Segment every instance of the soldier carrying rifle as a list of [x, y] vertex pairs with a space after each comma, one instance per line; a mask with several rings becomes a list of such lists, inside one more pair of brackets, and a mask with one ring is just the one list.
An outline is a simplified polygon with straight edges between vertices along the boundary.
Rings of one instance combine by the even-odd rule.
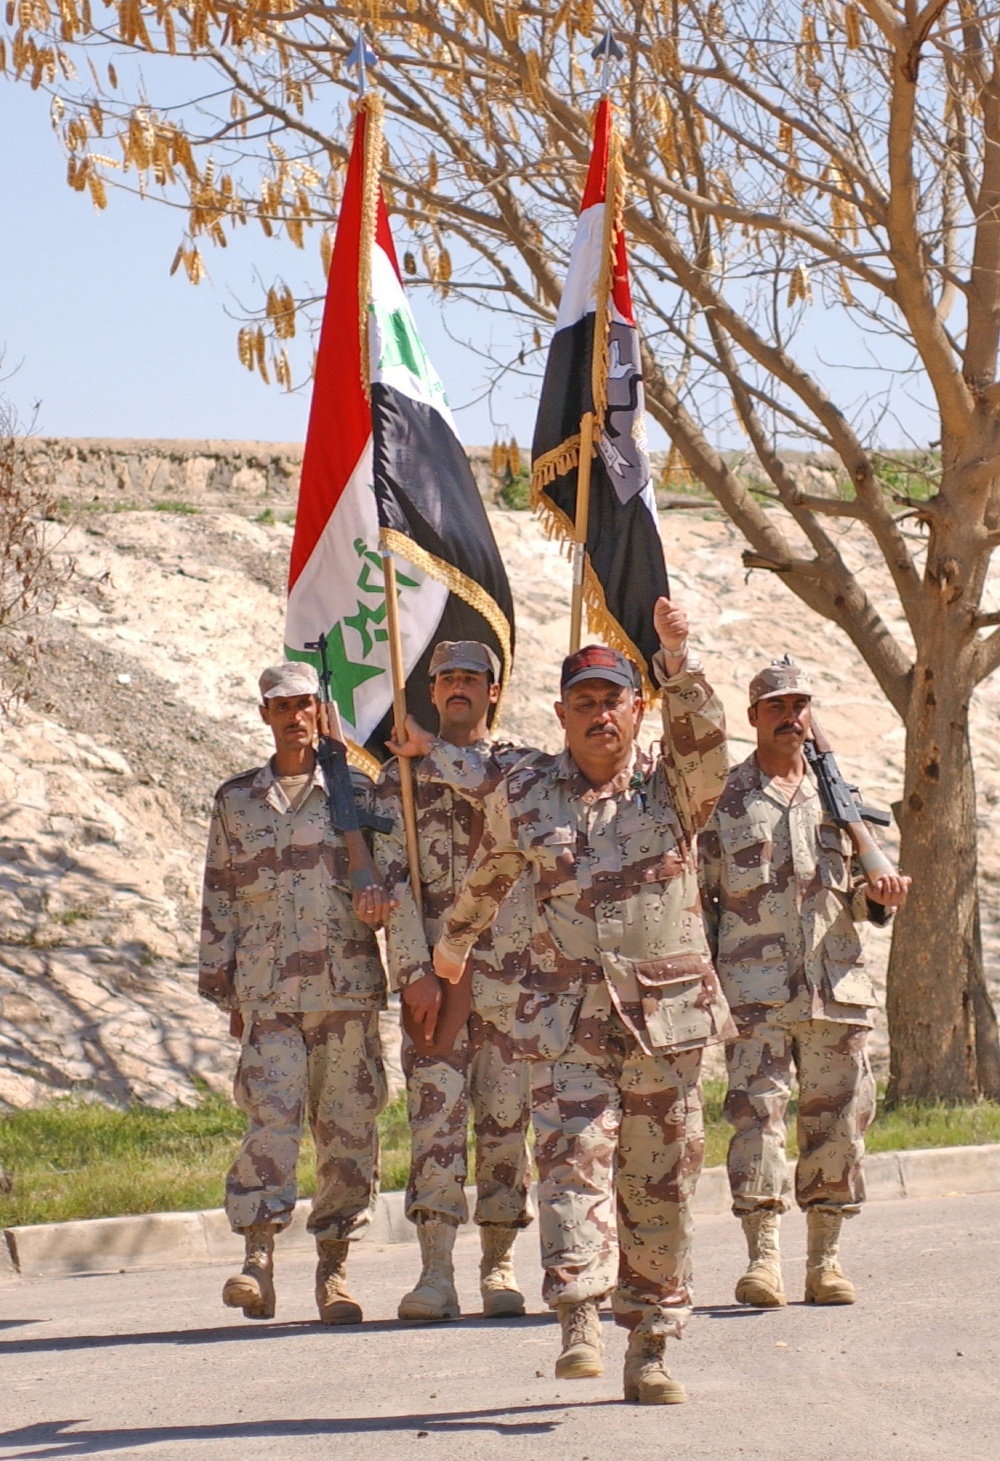
[[241, 1150], [227, 1176], [225, 1205], [230, 1224], [245, 1240], [244, 1268], [225, 1282], [223, 1303], [263, 1320], [274, 1315], [273, 1247], [275, 1235], [292, 1220], [296, 1196], [296, 1165], [304, 1118], [308, 1115], [317, 1153], [317, 1190], [308, 1224], [317, 1244], [316, 1301], [323, 1324], [359, 1323], [363, 1312], [347, 1287], [345, 1269], [350, 1243], [364, 1234], [375, 1206], [378, 1170], [377, 1117], [387, 1097], [379, 1034], [379, 1010], [385, 1006], [385, 980], [373, 931], [392, 907], [383, 893], [360, 827], [372, 825], [370, 781], [348, 770], [343, 745], [321, 734], [320, 682], [312, 663], [275, 664], [260, 675], [260, 715], [274, 739], [274, 754], [265, 765], [227, 780], [215, 794], [205, 871], [199, 981], [201, 995], [231, 1013], [230, 1033], [242, 1042], [233, 1098], [249, 1120]]
[[727, 1159], [734, 1212], [742, 1221], [750, 1263], [736, 1286], [736, 1301], [761, 1308], [786, 1304], [779, 1253], [779, 1218], [791, 1205], [785, 1122], [794, 1067], [800, 1087], [795, 1198], [807, 1217], [806, 1303], [853, 1304], [855, 1288], [839, 1267], [838, 1247], [843, 1218], [857, 1214], [865, 1194], [862, 1170], [864, 1135], [875, 1111], [875, 1086], [866, 1050], [875, 993], [862, 963], [855, 921], [885, 922], [905, 902], [910, 880], [894, 872], [862, 821], [862, 812], [839, 774], [812, 712], [813, 689], [804, 671], [786, 657], [757, 673], [749, 687], [749, 719], [756, 732], [756, 751], [731, 771], [725, 789], [699, 843], [703, 899], [710, 944], [739, 1035], [727, 1045], [728, 1092], [724, 1111], [735, 1129]]

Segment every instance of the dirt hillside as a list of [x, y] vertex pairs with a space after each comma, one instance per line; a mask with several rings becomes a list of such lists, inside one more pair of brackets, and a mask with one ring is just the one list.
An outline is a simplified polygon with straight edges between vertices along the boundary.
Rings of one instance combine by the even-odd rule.
[[[273, 487], [196, 489], [163, 502], [130, 482], [111, 495], [81, 493], [62, 502], [66, 550], [76, 557], [77, 573], [55, 618], [45, 627], [45, 655], [36, 704], [3, 729], [0, 762], [0, 1102], [19, 1107], [82, 1088], [112, 1099], [162, 1104], [194, 1097], [198, 1082], [227, 1087], [235, 1055], [219, 1016], [194, 993], [194, 957], [202, 856], [212, 791], [224, 777], [263, 760], [269, 745], [256, 713], [255, 678], [259, 668], [280, 656], [292, 499]], [[789, 650], [814, 673], [825, 722], [845, 767], [875, 803], [887, 806], [901, 794], [903, 732], [851, 647], [832, 627], [814, 619], [767, 573], [744, 574], [736, 531], [710, 511], [672, 511], [661, 519], [676, 594], [688, 607], [703, 656], [730, 712], [734, 759], [746, 754], [745, 685], [759, 663]], [[514, 683], [503, 710], [503, 732], [525, 743], [555, 747], [554, 701], [568, 623], [569, 565], [526, 512], [490, 510], [518, 604], [518, 652]], [[1000, 932], [997, 916], [1000, 680], [982, 690], [975, 706], [987, 961], [997, 973]], [[847, 531], [845, 552], [862, 564], [872, 596], [885, 605], [881, 573]], [[887, 951], [887, 935], [869, 933], [869, 961], [881, 979]], [[884, 1031], [879, 1031], [875, 1052], [884, 1063]]]

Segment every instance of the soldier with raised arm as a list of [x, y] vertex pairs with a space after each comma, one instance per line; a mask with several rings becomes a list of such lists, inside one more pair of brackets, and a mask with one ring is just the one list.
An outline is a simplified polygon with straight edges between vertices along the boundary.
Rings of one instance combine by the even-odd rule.
[[[273, 665], [260, 675], [260, 715], [273, 737], [274, 754], [264, 766], [231, 778], [217, 790], [212, 814], [204, 881], [199, 980], [200, 994], [230, 1013], [230, 1032], [242, 1042], [233, 1097], [249, 1121], [241, 1149], [226, 1178], [225, 1207], [231, 1226], [245, 1238], [244, 1268], [225, 1283], [222, 1302], [257, 1320], [273, 1317], [275, 1309], [273, 1254], [275, 1235], [292, 1221], [296, 1198], [296, 1167], [304, 1119], [308, 1116], [317, 1152], [317, 1190], [307, 1225], [317, 1245], [316, 1301], [323, 1324], [357, 1323], [363, 1315], [346, 1282], [349, 1245], [367, 1230], [377, 1195], [378, 1157], [377, 1117], [386, 1101], [386, 1084], [378, 1029], [379, 1011], [385, 1004], [384, 975], [373, 931], [389, 908], [370, 857], [352, 880], [345, 838], [331, 824], [326, 774], [316, 758], [320, 681], [311, 663]], [[367, 810], [373, 786], [361, 773], [351, 773], [356, 803]]]
[[838, 1247], [843, 1218], [857, 1214], [865, 1194], [862, 1167], [864, 1136], [875, 1110], [875, 1086], [866, 1050], [875, 994], [862, 962], [855, 921], [870, 918], [882, 924], [905, 900], [910, 880], [888, 871], [863, 878], [852, 864], [851, 841], [824, 808], [802, 749], [811, 730], [812, 687], [804, 671], [787, 658], [762, 669], [749, 684], [749, 718], [756, 735], [756, 750], [733, 770], [699, 846], [705, 911], [712, 949], [739, 1034], [727, 1047], [728, 1092], [724, 1111], [735, 1129], [727, 1155], [734, 1214], [741, 1219], [750, 1263], [736, 1285], [737, 1302], [768, 1309], [786, 1304], [779, 1254], [780, 1217], [791, 1205], [792, 1185], [786, 1159], [786, 1116], [794, 1070], [799, 1081], [798, 1158], [795, 1169], [795, 1199], [806, 1212], [808, 1240], [805, 1299], [808, 1304], [851, 1304], [856, 1291], [839, 1264]]
[[403, 1004], [403, 1060], [413, 1155], [404, 1208], [417, 1227], [423, 1266], [416, 1285], [399, 1303], [399, 1318], [425, 1321], [457, 1318], [460, 1312], [451, 1257], [458, 1225], [468, 1219], [465, 1191], [470, 1102], [475, 1136], [477, 1201], [474, 1215], [481, 1237], [480, 1289], [486, 1317], [523, 1315], [525, 1305], [514, 1276], [511, 1252], [518, 1230], [530, 1223], [529, 1084], [527, 1067], [514, 1059], [507, 1028], [531, 931], [530, 897], [511, 897], [499, 922], [477, 941], [463, 984], [445, 993], [434, 971], [431, 950], [470, 862], [478, 850], [484, 824], [481, 808], [465, 798], [437, 768], [435, 749], [447, 765], [448, 750], [456, 751], [475, 777], [498, 776], [525, 757], [525, 751], [493, 740], [488, 731], [489, 710], [498, 698], [500, 665], [493, 651], [481, 642], [441, 642], [429, 664], [431, 700], [439, 715], [439, 737], [429, 736], [413, 723], [406, 750], [422, 753], [414, 768], [422, 902], [419, 908], [410, 885], [396, 762], [386, 764], [377, 788], [377, 806], [393, 820], [393, 831], [376, 837], [375, 850], [383, 876], [399, 902], [386, 923], [389, 973]]
[[555, 1374], [566, 1379], [600, 1375], [603, 1367], [598, 1305], [611, 1292], [616, 1321], [630, 1331], [623, 1385], [626, 1398], [641, 1403], [678, 1403], [686, 1394], [664, 1365], [666, 1338], [680, 1335], [691, 1309], [691, 1202], [705, 1147], [699, 1079], [703, 1047], [729, 1035], [728, 1011], [711, 963], [700, 911], [694, 843], [726, 781], [723, 709], [687, 644], [687, 618], [669, 599], [659, 599], [653, 616], [661, 647], [653, 664], [663, 695], [663, 738], [658, 756], [647, 755], [635, 743], [645, 707], [632, 665], [622, 654], [601, 646], [587, 646], [564, 660], [557, 712], [567, 749], [514, 770], [486, 798], [484, 839], [435, 950], [435, 967], [448, 981], [460, 979], [467, 957], [522, 874], [530, 875], [535, 903], [534, 934], [512, 1024], [515, 1051], [531, 1068], [545, 1301], [559, 1313], [563, 1338]]

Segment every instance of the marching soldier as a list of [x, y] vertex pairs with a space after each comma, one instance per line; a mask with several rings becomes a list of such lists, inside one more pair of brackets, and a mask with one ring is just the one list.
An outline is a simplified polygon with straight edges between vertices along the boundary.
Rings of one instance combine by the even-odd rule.
[[[439, 776], [428, 753], [414, 765], [422, 907], [418, 907], [410, 885], [396, 762], [385, 767], [377, 791], [378, 809], [393, 818], [394, 832], [376, 837], [376, 855], [387, 885], [399, 901], [386, 925], [389, 972], [403, 1006], [403, 1061], [412, 1144], [411, 1170], [405, 1200], [406, 1216], [417, 1225], [423, 1267], [416, 1285], [399, 1303], [400, 1319], [441, 1320], [459, 1317], [452, 1258], [457, 1227], [468, 1219], [466, 1196], [468, 1115], [471, 1101], [476, 1147], [476, 1223], [480, 1226], [482, 1311], [488, 1318], [524, 1314], [524, 1301], [515, 1281], [511, 1252], [517, 1232], [529, 1223], [530, 1158], [526, 1142], [530, 1113], [528, 1067], [514, 1060], [507, 1029], [519, 971], [531, 932], [530, 899], [513, 897], [495, 927], [477, 941], [464, 985], [445, 994], [433, 968], [431, 949], [482, 836], [483, 814]], [[414, 724], [404, 753], [454, 747], [483, 774], [484, 766], [507, 768], [526, 754], [489, 738], [487, 714], [499, 695], [499, 662], [491, 649], [479, 642], [444, 642], [436, 646], [430, 663], [431, 699], [439, 715], [439, 742]]]
[[[275, 1308], [273, 1237], [292, 1220], [296, 1196], [296, 1167], [304, 1117], [308, 1116], [316, 1147], [318, 1186], [308, 1224], [317, 1244], [316, 1301], [324, 1325], [360, 1323], [362, 1310], [348, 1289], [345, 1270], [350, 1242], [362, 1236], [369, 1223], [377, 1194], [378, 1150], [376, 1119], [387, 1098], [377, 1019], [385, 1003], [384, 976], [374, 935], [359, 913], [376, 926], [388, 909], [373, 868], [360, 875], [368, 891], [352, 890], [344, 837], [330, 828], [327, 782], [315, 752], [319, 713], [318, 676], [309, 663], [286, 663], [267, 668], [260, 677], [261, 717], [273, 736], [275, 753], [265, 766], [227, 780], [215, 795], [205, 872], [199, 982], [201, 995], [230, 1012], [230, 1032], [242, 1042], [233, 1096], [249, 1121], [240, 1152], [227, 1176], [225, 1206], [231, 1226], [246, 1239], [243, 1270], [226, 1281], [222, 1301], [250, 1318], [272, 1318]], [[359, 775], [354, 782], [355, 800], [366, 806], [373, 788]]]
[[723, 709], [687, 646], [687, 618], [668, 599], [659, 599], [653, 615], [661, 646], [654, 667], [663, 692], [664, 737], [659, 756], [645, 755], [635, 743], [645, 706], [630, 662], [617, 651], [590, 645], [565, 659], [556, 711], [568, 745], [563, 754], [539, 757], [507, 775], [487, 800], [484, 839], [435, 950], [435, 968], [449, 982], [460, 978], [468, 955], [523, 872], [532, 878], [536, 925], [513, 1023], [515, 1050], [531, 1067], [545, 1300], [559, 1313], [563, 1339], [555, 1374], [565, 1379], [600, 1375], [603, 1368], [598, 1305], [611, 1290], [616, 1321], [630, 1331], [624, 1380], [625, 1398], [643, 1403], [678, 1403], [687, 1397], [663, 1365], [666, 1337], [680, 1334], [691, 1309], [691, 1201], [703, 1158], [703, 1123], [699, 1079], [703, 1047], [729, 1033], [728, 1012], [709, 957], [700, 911], [693, 843], [726, 781]]
[[854, 920], [887, 921], [888, 910], [903, 905], [910, 880], [902, 876], [854, 877], [850, 839], [824, 812], [802, 748], [811, 728], [812, 686], [803, 670], [788, 660], [767, 666], [751, 681], [749, 719], [756, 732], [757, 750], [731, 772], [725, 790], [699, 844], [703, 893], [710, 940], [739, 1035], [726, 1048], [729, 1084], [725, 1112], [735, 1129], [727, 1157], [734, 1212], [742, 1221], [750, 1264], [736, 1286], [736, 1301], [762, 1308], [786, 1304], [780, 1264], [779, 1223], [790, 1202], [785, 1119], [794, 1068], [800, 1084], [795, 1198], [807, 1215], [808, 1243], [805, 1300], [817, 1304], [853, 1304], [856, 1292], [839, 1265], [838, 1246], [843, 1219], [857, 1213], [865, 1196], [862, 1164], [865, 1131], [875, 1111], [875, 1086], [865, 1048], [875, 996], [863, 964]]

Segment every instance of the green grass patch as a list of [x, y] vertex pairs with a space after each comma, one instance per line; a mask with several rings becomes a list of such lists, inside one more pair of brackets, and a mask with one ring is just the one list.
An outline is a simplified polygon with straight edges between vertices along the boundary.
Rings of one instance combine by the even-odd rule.
[[168, 499], [154, 502], [152, 506], [154, 511], [179, 515], [197, 515], [199, 511], [198, 507], [191, 503], [179, 500]]
[[[196, 1106], [155, 1110], [138, 1106], [123, 1110], [67, 1098], [42, 1108], [0, 1116], [0, 1163], [14, 1178], [14, 1191], [0, 1195], [0, 1227], [158, 1211], [194, 1210], [222, 1206], [225, 1173], [236, 1155], [246, 1121], [227, 1097], [206, 1093]], [[409, 1162], [409, 1138], [403, 1097], [396, 1097], [379, 1119], [383, 1143], [383, 1185], [387, 1190], [405, 1185]], [[304, 1138], [299, 1167], [300, 1196], [315, 1193], [315, 1152], [308, 1132]]]
[[[160, 1110], [138, 1107], [120, 1110], [68, 1098], [39, 1109], [0, 1116], [0, 1162], [15, 1178], [14, 1192], [0, 1195], [0, 1226], [159, 1211], [193, 1210], [222, 1206], [225, 1173], [235, 1156], [245, 1121], [227, 1097], [205, 1093], [197, 1105]], [[868, 1135], [868, 1149], [878, 1151], [1000, 1142], [1000, 1104], [985, 1102], [971, 1106], [907, 1105], [879, 1112]], [[403, 1095], [391, 1101], [379, 1120], [382, 1143], [383, 1191], [404, 1188], [409, 1170], [409, 1136]], [[724, 1081], [705, 1082], [706, 1166], [723, 1164], [731, 1132], [723, 1117]], [[315, 1190], [315, 1153], [308, 1133], [304, 1139], [299, 1168], [300, 1196], [311, 1196]], [[795, 1099], [789, 1108], [789, 1153], [795, 1156]]]

